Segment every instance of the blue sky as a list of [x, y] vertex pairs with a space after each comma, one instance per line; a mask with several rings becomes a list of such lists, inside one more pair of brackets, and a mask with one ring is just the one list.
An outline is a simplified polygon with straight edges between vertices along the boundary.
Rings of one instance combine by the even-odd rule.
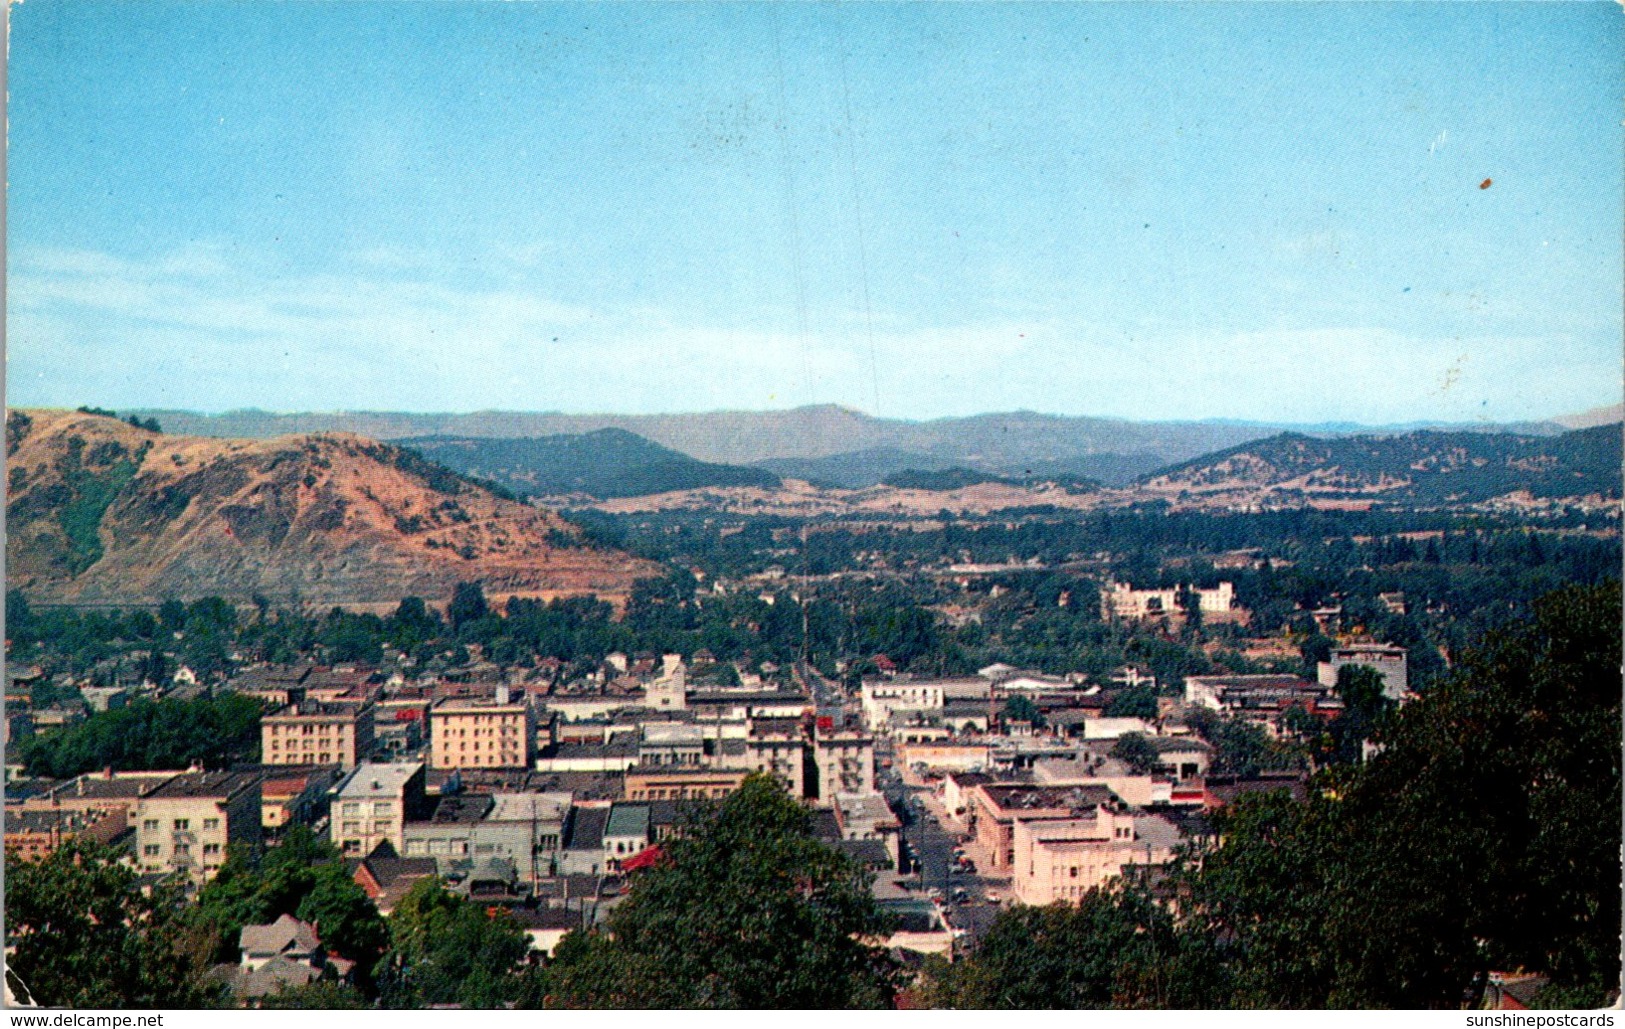
[[1147, 419], [1398, 422], [1535, 419], [1621, 400], [1621, 10], [1617, 4], [408, 4], [126, 4], [32, 0], [11, 8], [7, 399], [12, 405], [457, 411], [487, 409], [640, 412], [778, 408], [833, 401], [889, 417], [922, 418], [1014, 409]]

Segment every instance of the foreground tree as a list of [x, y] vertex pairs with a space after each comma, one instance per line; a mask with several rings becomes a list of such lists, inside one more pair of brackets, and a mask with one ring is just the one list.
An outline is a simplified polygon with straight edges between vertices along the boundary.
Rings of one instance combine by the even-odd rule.
[[223, 1003], [222, 990], [207, 980], [209, 945], [206, 937], [190, 929], [180, 916], [181, 899], [163, 887], [143, 897], [134, 872], [119, 862], [120, 855], [109, 848], [73, 840], [40, 861], [23, 861], [7, 854], [5, 921], [6, 941], [13, 948], [6, 965], [37, 1005], [82, 1008], [209, 1008]]
[[1173, 916], [1145, 890], [1120, 884], [1086, 894], [1076, 906], [1017, 907], [1001, 913], [970, 959], [932, 965], [925, 979], [921, 999], [930, 1006], [975, 1009], [1043, 1009], [1212, 1007], [1222, 995], [1219, 962], [1200, 937], [1181, 932]]
[[516, 922], [504, 912], [491, 913], [468, 900], [447, 892], [436, 878], [428, 878], [414, 885], [391, 914], [388, 921], [390, 947], [379, 967], [378, 978], [382, 1004], [393, 1009], [455, 1004], [464, 1008], [498, 1008], [519, 1000], [527, 991], [525, 962], [530, 948], [529, 938]]
[[1315, 777], [1304, 801], [1284, 791], [1244, 795], [1216, 820], [1224, 845], [1182, 864], [1162, 886], [1178, 903], [1164, 910], [1131, 889], [1095, 892], [1075, 909], [1018, 909], [1003, 914], [969, 960], [929, 975], [921, 996], [929, 1003], [960, 1007], [1223, 1006], [1278, 1008], [1456, 1008], [1478, 1002], [1490, 971], [1520, 968], [1547, 974], [1552, 982], [1537, 1004], [1601, 1007], [1618, 995], [1620, 900], [1620, 588], [1616, 584], [1561, 590], [1536, 603], [1532, 618], [1491, 634], [1421, 698], [1396, 712], [1383, 712], [1378, 684], [1363, 674], [1344, 683], [1346, 698], [1362, 708], [1382, 750], [1365, 764], [1336, 764]]
[[202, 889], [192, 920], [212, 933], [216, 961], [235, 962], [240, 931], [246, 925], [268, 924], [286, 913], [316, 926], [324, 947], [358, 964], [358, 980], [364, 989], [370, 986], [369, 973], [388, 943], [387, 929], [372, 902], [354, 881], [337, 849], [302, 826], [295, 826], [280, 845], [263, 852], [233, 850], [215, 878]]
[[557, 953], [550, 980], [551, 1003], [566, 1007], [781, 1008], [815, 1009], [888, 1006], [893, 999], [893, 968], [873, 941], [887, 932], [887, 920], [870, 895], [868, 873], [812, 836], [809, 813], [768, 776], [752, 776], [709, 817], [669, 844], [663, 861], [636, 879], [629, 897], [610, 917], [607, 933], [571, 934]]
[[1536, 604], [1533, 619], [1493, 633], [1426, 696], [1394, 714], [1378, 739], [1386, 748], [1367, 765], [1328, 771], [1304, 804], [1279, 795], [1243, 799], [1221, 825], [1226, 844], [1208, 857], [1185, 905], [1199, 930], [1226, 942], [1239, 1005], [1273, 1007], [1457, 1007], [1481, 995], [1488, 971], [1520, 967], [1552, 976], [1554, 996], [1601, 1005], [1617, 987], [1620, 859], [1620, 592], [1615, 585], [1561, 590]]

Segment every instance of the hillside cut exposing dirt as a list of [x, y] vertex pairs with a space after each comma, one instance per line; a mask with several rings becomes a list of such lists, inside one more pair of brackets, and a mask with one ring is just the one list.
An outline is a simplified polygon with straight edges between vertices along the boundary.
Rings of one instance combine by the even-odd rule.
[[292, 435], [265, 441], [160, 435], [103, 416], [55, 411], [13, 411], [6, 424], [8, 485], [7, 584], [42, 602], [142, 603], [216, 595], [244, 603], [258, 594], [274, 601], [365, 606], [392, 604], [407, 595], [444, 600], [459, 581], [481, 581], [490, 597], [594, 594], [619, 603], [636, 579], [660, 573], [657, 567], [619, 552], [588, 548], [577, 529], [552, 514], [500, 496], [406, 450], [347, 434]]

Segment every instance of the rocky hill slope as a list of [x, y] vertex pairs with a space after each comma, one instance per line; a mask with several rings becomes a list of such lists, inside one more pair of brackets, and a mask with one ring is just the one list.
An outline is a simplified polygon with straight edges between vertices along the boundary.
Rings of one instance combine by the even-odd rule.
[[244, 602], [256, 595], [319, 604], [386, 605], [412, 594], [432, 600], [448, 597], [458, 581], [483, 581], [488, 595], [552, 596], [591, 593], [618, 601], [636, 580], [659, 570], [624, 554], [587, 547], [576, 529], [550, 513], [511, 500], [404, 449], [347, 434], [289, 436], [263, 441], [159, 435], [100, 415], [51, 411], [13, 411], [6, 425], [8, 485], [7, 583], [44, 602], [139, 603], [216, 594]]

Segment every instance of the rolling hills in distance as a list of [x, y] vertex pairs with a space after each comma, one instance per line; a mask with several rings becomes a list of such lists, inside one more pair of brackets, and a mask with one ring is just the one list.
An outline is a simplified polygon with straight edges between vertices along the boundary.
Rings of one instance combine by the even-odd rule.
[[[167, 431], [188, 435], [253, 438], [312, 432], [348, 432], [385, 441], [431, 437], [483, 440], [577, 436], [605, 429], [620, 429], [704, 464], [759, 467], [774, 474], [852, 490], [873, 486], [895, 473], [960, 467], [1018, 481], [1059, 475], [1097, 480], [1109, 486], [1123, 486], [1162, 468], [1286, 431], [1322, 436], [1404, 432], [1423, 428], [1549, 436], [1583, 426], [1558, 420], [1503, 425], [1412, 425], [1369, 427], [1337, 422], [1310, 426], [1223, 421], [1151, 422], [1013, 412], [920, 421], [879, 418], [832, 404], [778, 411], [726, 412], [655, 415], [587, 415], [493, 411], [456, 414], [386, 412], [280, 413], [246, 410], [209, 415], [178, 411], [142, 410], [133, 413], [159, 419]], [[1582, 419], [1618, 421], [1617, 411], [1605, 409], [1572, 417]]]
[[716, 486], [749, 486], [770, 489], [780, 486], [780, 478], [766, 469], [704, 462], [618, 428], [604, 428], [581, 434], [523, 438], [413, 437], [399, 441], [428, 458], [463, 474], [494, 482], [517, 495], [529, 497], [580, 494], [599, 500]]
[[1621, 425], [1605, 424], [1552, 436], [1425, 431], [1389, 436], [1312, 437], [1291, 432], [1251, 442], [1160, 470], [1139, 483], [1145, 490], [1213, 501], [1270, 499], [1278, 503], [1292, 499], [1373, 499], [1416, 506], [1471, 505], [1525, 492], [1533, 500], [1580, 497], [1619, 497], [1621, 489]]
[[[589, 546], [577, 528], [545, 507], [509, 496], [609, 511], [695, 510], [797, 516], [864, 514], [923, 518], [1027, 509], [1089, 509], [1161, 502], [1174, 509], [1248, 510], [1302, 507], [1540, 508], [1556, 502], [1617, 509], [1621, 491], [1621, 425], [1612, 423], [1543, 435], [1424, 430], [1388, 435], [1273, 434], [1165, 465], [1126, 484], [1102, 485], [1071, 472], [998, 474], [965, 462], [892, 469], [878, 483], [856, 488], [812, 484], [755, 467], [703, 461], [614, 427], [538, 438], [427, 436], [397, 446], [338, 431], [238, 440], [177, 434], [174, 420], [159, 433], [91, 412], [12, 411], [7, 418], [8, 582], [41, 601], [86, 604], [152, 603], [164, 597], [217, 594], [245, 602], [256, 595], [324, 604], [387, 605], [406, 595], [445, 597], [458, 581], [482, 580], [489, 594], [547, 597], [586, 593], [623, 600], [635, 580], [660, 569], [616, 551]], [[899, 451], [878, 464], [913, 461], [919, 452]]]

